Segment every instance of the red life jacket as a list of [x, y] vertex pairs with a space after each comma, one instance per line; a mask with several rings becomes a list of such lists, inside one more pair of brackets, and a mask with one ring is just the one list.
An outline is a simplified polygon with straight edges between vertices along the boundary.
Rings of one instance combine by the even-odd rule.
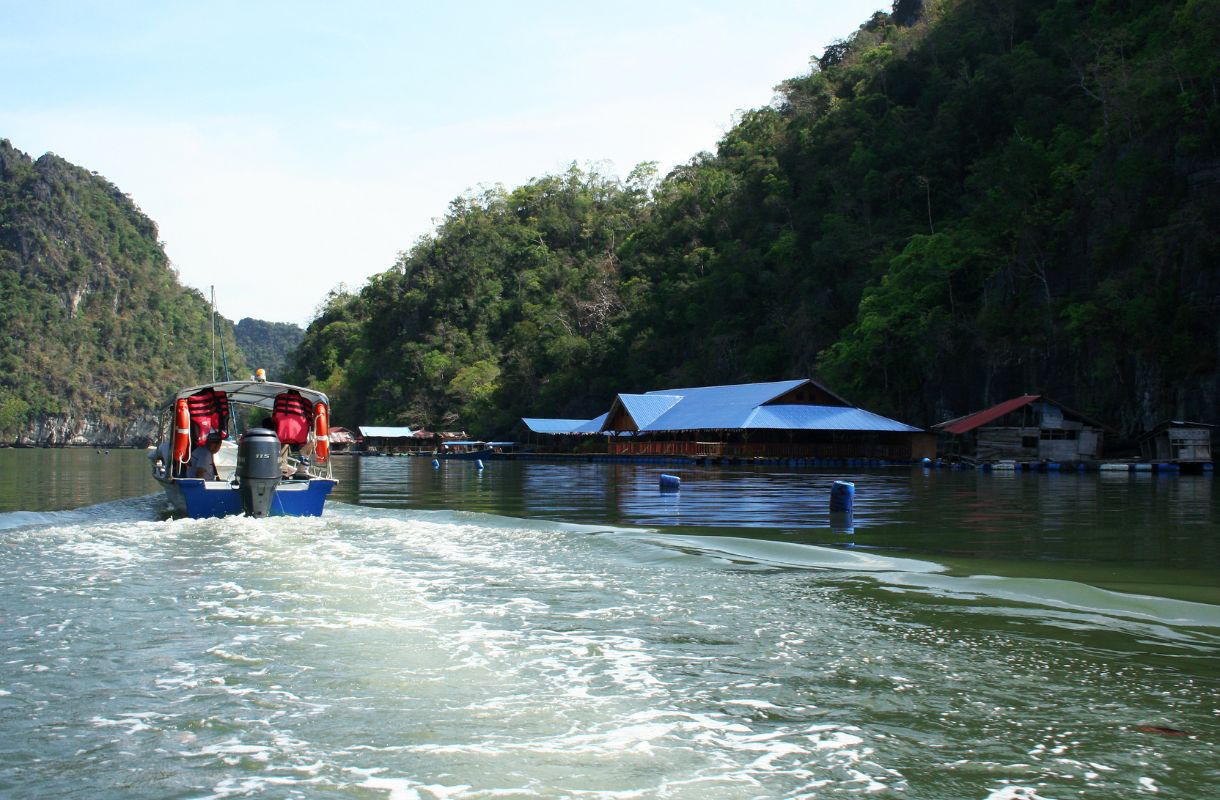
[[201, 391], [187, 398], [188, 409], [191, 421], [192, 445], [197, 446], [205, 444], [209, 431], [220, 430], [224, 439], [228, 437], [227, 431], [229, 412], [229, 405], [227, 395], [209, 388]]
[[302, 445], [306, 443], [313, 423], [314, 409], [312, 403], [293, 389], [276, 396], [272, 417], [272, 421], [279, 439], [284, 444]]

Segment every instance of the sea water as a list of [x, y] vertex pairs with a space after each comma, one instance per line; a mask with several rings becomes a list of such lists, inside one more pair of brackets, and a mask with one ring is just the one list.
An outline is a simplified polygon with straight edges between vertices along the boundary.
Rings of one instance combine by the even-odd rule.
[[[142, 453], [62, 455], [56, 469], [110, 467], [97, 481], [59, 476], [84, 502], [31, 503], [13, 466], [38, 474], [51, 455], [0, 453], [9, 504], [0, 521], [0, 795], [15, 797], [100, 798], [779, 798], [1203, 798], [1220, 783], [1220, 618], [1215, 489], [1210, 476], [1110, 483], [1095, 475], [1003, 478], [906, 470], [851, 475], [760, 470], [684, 471], [679, 497], [662, 496], [652, 467], [489, 462], [482, 475], [453, 461], [434, 471], [425, 459], [352, 459], [342, 463], [343, 482], [322, 518], [190, 520], [167, 517], [163, 498], [137, 479]], [[851, 529], [831, 526], [825, 503], [830, 479], [854, 479], [857, 511]], [[98, 481], [119, 499], [97, 502]]]

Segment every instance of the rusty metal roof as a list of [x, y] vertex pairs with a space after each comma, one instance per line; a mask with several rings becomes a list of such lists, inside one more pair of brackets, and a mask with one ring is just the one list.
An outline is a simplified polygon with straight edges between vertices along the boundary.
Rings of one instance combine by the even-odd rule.
[[931, 427], [935, 431], [952, 434], [961, 434], [970, 432], [1027, 405], [1040, 402], [1047, 406], [1056, 408], [1065, 415], [1103, 430], [1113, 432], [1113, 429], [1103, 423], [1090, 418], [1042, 394], [1026, 394], [1003, 402], [989, 408], [961, 417], [942, 422]]
[[932, 427], [949, 434], [962, 434], [973, 430], [1040, 399], [1042, 395], [1029, 394], [1008, 400], [984, 410], [973, 413], [969, 415], [946, 421]]

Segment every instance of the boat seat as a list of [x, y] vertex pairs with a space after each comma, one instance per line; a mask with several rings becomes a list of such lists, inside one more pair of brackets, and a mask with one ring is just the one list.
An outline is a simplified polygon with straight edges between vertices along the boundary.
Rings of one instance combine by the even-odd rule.
[[219, 451], [212, 458], [217, 471], [217, 480], [228, 482], [234, 479], [236, 472], [238, 449], [238, 445], [230, 441], [224, 441]]
[[315, 476], [312, 466], [308, 458], [312, 453], [312, 446], [308, 445], [298, 448], [298, 452], [294, 453], [291, 445], [284, 444], [281, 449], [280, 456], [280, 471], [283, 479], [298, 479]]

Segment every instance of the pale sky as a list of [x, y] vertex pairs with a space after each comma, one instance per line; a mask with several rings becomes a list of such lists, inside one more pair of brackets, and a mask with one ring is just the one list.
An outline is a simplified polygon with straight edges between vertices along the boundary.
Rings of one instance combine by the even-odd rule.
[[782, 80], [808, 72], [810, 58], [856, 30], [885, 0], [821, 0], [550, 2], [231, 1], [111, 0], [0, 0], [0, 136], [34, 159], [49, 151], [109, 179], [157, 223], [166, 251], [182, 282], [205, 293], [214, 285], [219, 313], [235, 321], [245, 316], [305, 325], [331, 289], [342, 283], [356, 290], [441, 221], [451, 199], [482, 186], [515, 187], [574, 163], [624, 178], [639, 162], [656, 161], [661, 174], [717, 144], [740, 111], [765, 106]]

